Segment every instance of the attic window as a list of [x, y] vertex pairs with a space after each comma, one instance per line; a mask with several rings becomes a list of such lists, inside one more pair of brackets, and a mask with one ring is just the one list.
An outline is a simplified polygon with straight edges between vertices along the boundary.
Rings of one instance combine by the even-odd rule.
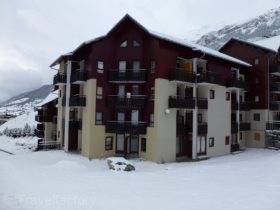
[[134, 40], [133, 43], [133, 47], [139, 47], [140, 45], [140, 43]]
[[123, 41], [120, 45], [120, 47], [127, 47], [127, 40]]

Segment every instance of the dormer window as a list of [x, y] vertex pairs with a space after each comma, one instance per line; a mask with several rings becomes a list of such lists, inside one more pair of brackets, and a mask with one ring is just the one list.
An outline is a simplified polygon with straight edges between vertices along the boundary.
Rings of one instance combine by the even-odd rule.
[[124, 47], [122, 48], [127, 47], [127, 40], [123, 41], [120, 45], [120, 47]]
[[140, 45], [140, 43], [134, 40], [133, 43], [133, 47], [139, 47]]

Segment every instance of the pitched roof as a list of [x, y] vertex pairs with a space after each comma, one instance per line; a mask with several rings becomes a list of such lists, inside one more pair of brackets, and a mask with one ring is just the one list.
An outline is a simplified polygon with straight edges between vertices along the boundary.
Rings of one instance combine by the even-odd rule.
[[219, 50], [220, 51], [224, 49], [226, 47], [231, 43], [235, 41], [238, 42], [248, 45], [258, 48], [262, 49], [269, 52], [275, 53], [278, 52], [274, 50], [263, 45], [259, 44], [257, 43], [259, 42], [252, 42], [243, 40], [236, 38], [232, 38], [222, 46]]
[[119, 21], [118, 21], [106, 35], [84, 42], [72, 52], [74, 53], [78, 50], [83, 46], [90, 44], [96, 41], [98, 41], [112, 33], [121, 23], [127, 19], [130, 20], [147, 33], [153, 37], [173, 43], [185, 47], [189, 48], [192, 50], [197, 51], [201, 51], [202, 53], [225, 60], [241, 65], [248, 67], [252, 65], [236, 58], [230, 56], [215, 50], [189, 42], [185, 42], [187, 41], [177, 38], [150, 30], [145, 27], [133, 18], [128, 14], [127, 14]]
[[36, 107], [41, 107], [57, 99], [58, 97], [58, 90], [51, 92], [42, 102], [36, 105]]
[[260, 46], [264, 47], [268, 49], [270, 49], [276, 52], [278, 52], [278, 50], [280, 46], [280, 35], [278, 36], [276, 36], [264, 39], [254, 42], [254, 44], [256, 44]]

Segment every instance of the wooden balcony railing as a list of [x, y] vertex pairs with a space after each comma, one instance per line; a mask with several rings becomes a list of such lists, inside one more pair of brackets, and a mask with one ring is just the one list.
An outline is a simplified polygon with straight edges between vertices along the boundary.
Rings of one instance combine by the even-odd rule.
[[71, 73], [71, 83], [78, 84], [84, 83], [87, 79], [87, 75], [85, 71], [79, 70], [77, 71], [75, 71]]
[[147, 123], [145, 122], [140, 122], [122, 121], [107, 121], [106, 124], [105, 129], [106, 133], [117, 133], [121, 134], [125, 133], [136, 134], [146, 134], [147, 127]]
[[66, 75], [58, 73], [54, 76], [53, 81], [53, 85], [66, 84]]
[[190, 109], [194, 109], [195, 107], [195, 102], [194, 98], [183, 97], [177, 96], [170, 96], [169, 99], [169, 108], [179, 108]]
[[109, 108], [126, 109], [141, 109], [145, 107], [146, 100], [146, 96], [144, 95], [132, 95], [129, 97], [123, 97], [116, 95], [111, 95], [107, 96], [107, 105]]
[[121, 72], [118, 70], [112, 70], [108, 72], [108, 81], [113, 82], [146, 82], [147, 78], [147, 70], [143, 69], [139, 70], [136, 70], [138, 71], [132, 70], [127, 70], [123, 72]]

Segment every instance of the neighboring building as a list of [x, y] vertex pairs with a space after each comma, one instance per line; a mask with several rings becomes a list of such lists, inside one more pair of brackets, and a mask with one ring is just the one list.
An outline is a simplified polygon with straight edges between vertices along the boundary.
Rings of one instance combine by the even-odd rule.
[[[280, 56], [276, 49], [278, 49], [280, 43], [273, 45], [270, 40], [259, 41], [258, 44], [248, 42], [237, 39], [231, 39], [219, 50], [222, 52], [252, 64], [252, 70], [244, 72], [250, 90], [245, 95], [246, 100], [250, 101], [249, 121], [251, 124], [251, 130], [247, 139], [246, 140], [246, 146], [249, 147], [261, 147], [260, 148], [273, 146], [279, 147], [280, 113]], [[259, 45], [263, 43], [268, 45]], [[278, 47], [274, 46], [278, 44]]]
[[54, 84], [58, 89], [59, 93], [57, 109], [57, 140], [63, 147], [65, 151], [79, 151], [83, 155], [90, 158], [98, 158], [116, 155], [123, 155], [129, 157], [139, 157], [157, 162], [171, 162], [180, 157], [188, 157], [193, 159], [224, 155], [245, 146], [245, 139], [249, 137], [250, 123], [244, 121], [248, 105], [245, 100], [247, 73], [251, 71], [251, 65], [238, 59], [210, 49], [149, 31], [128, 15], [127, 15], [105, 35], [82, 44], [71, 53], [60, 56], [51, 66], [53, 68], [59, 64], [58, 71], [54, 78]]
[[39, 138], [38, 145], [38, 149], [60, 148], [60, 142], [57, 141], [57, 106], [56, 108], [58, 95], [54, 92], [52, 92], [41, 103], [36, 106], [37, 114], [34, 119], [38, 122], [37, 127], [35, 130], [35, 135]]

